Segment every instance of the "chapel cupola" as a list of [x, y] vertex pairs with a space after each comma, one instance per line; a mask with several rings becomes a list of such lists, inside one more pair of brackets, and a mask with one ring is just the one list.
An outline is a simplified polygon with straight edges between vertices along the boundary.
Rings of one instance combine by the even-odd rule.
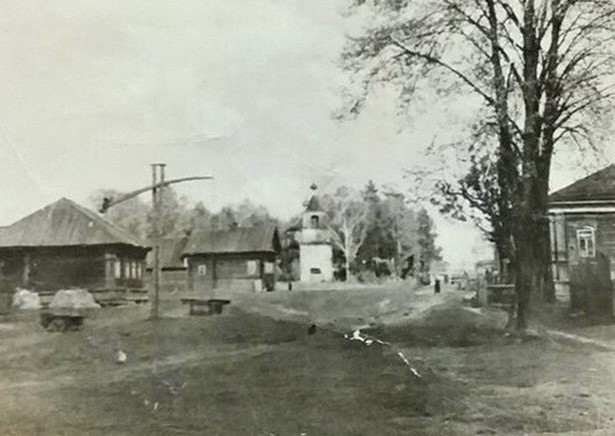
[[302, 220], [302, 229], [321, 230], [326, 230], [327, 226], [326, 219], [326, 214], [322, 208], [317, 193], [318, 186], [314, 183], [310, 187], [310, 194], [308, 199], [304, 205], [305, 209]]

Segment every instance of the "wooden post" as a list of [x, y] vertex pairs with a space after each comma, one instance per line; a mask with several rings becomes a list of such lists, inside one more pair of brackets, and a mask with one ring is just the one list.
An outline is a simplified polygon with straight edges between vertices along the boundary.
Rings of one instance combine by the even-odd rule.
[[157, 276], [155, 291], [154, 295], [156, 312], [155, 317], [156, 319], [159, 315], [160, 283], [161, 283], [160, 270], [161, 269], [160, 262], [161, 227], [161, 210], [164, 200], [165, 164], [163, 163], [158, 164], [159, 170], [159, 182], [161, 185], [157, 192], [157, 201], [155, 215], [157, 234], [156, 239], [157, 243], [156, 258], [156, 278]]
[[215, 254], [212, 254], [212, 258], [211, 256], [212, 262], [212, 287], [214, 291], [217, 289], [218, 282], [217, 265]]
[[151, 319], [158, 319], [158, 304], [159, 282], [159, 255], [158, 216], [159, 212], [158, 203], [158, 189], [156, 188], [157, 182], [157, 164], [152, 164], [152, 197], [153, 215], [152, 232], [154, 265], [153, 266], [153, 300], [151, 306]]
[[110, 253], [105, 253], [104, 257], [105, 269], [105, 288], [112, 289], [116, 287], [115, 265], [117, 258], [116, 254]]
[[[152, 168], [152, 186], [139, 189], [122, 196], [116, 199], [109, 198], [105, 198], [99, 212], [104, 213], [110, 208], [129, 199], [146, 192], [152, 189], [153, 209], [152, 238], [154, 265], [152, 273], [153, 275], [153, 283], [151, 311], [151, 318], [155, 319], [158, 318], [159, 306], [160, 270], [160, 213], [161, 193], [165, 185], [173, 184], [195, 180], [208, 180], [213, 178], [209, 176], [186, 177], [165, 182], [165, 176], [164, 169], [167, 164], [161, 163], [151, 164]], [[160, 173], [160, 181], [158, 181], [158, 173]]]
[[[163, 200], [163, 191], [165, 179], [165, 168], [166, 164], [162, 163], [152, 164], [152, 171], [153, 183], [152, 187], [153, 199], [153, 210], [154, 214], [153, 221], [153, 241], [154, 257], [153, 280], [153, 299], [151, 307], [151, 319], [157, 319], [159, 315], [160, 272], [160, 224], [161, 204]], [[160, 185], [157, 189], [155, 185]]]
[[30, 254], [25, 254], [23, 258], [23, 268], [22, 285], [26, 288], [28, 288], [30, 277], [31, 265], [31, 261]]

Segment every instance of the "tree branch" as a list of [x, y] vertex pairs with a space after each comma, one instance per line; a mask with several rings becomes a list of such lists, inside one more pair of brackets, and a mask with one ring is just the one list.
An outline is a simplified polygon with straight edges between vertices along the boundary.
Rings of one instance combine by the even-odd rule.
[[407, 54], [411, 56], [420, 58], [430, 63], [435, 64], [447, 70], [455, 75], [460, 79], [474, 91], [486, 100], [490, 105], [494, 106], [496, 101], [479, 88], [476, 84], [460, 71], [447, 63], [429, 54], [419, 52], [412, 49], [395, 37], [391, 36], [391, 40], [395, 45], [401, 49]]

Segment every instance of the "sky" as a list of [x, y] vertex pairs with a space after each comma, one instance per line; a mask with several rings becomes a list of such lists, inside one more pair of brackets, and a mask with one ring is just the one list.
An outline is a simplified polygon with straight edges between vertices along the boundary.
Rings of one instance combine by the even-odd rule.
[[[168, 178], [201, 175], [213, 175], [214, 181], [177, 185], [178, 192], [213, 209], [248, 198], [254, 203], [263, 205], [283, 220], [300, 212], [310, 184], [314, 181], [325, 191], [343, 183], [360, 189], [371, 178], [379, 185], [392, 184], [404, 190], [403, 169], [420, 163], [424, 149], [436, 137], [446, 136], [454, 127], [443, 113], [443, 104], [434, 103], [416, 112], [411, 120], [401, 126], [385, 94], [375, 97], [359, 120], [340, 123], [331, 116], [341, 105], [339, 90], [347, 79], [336, 63], [347, 29], [340, 0], [133, 0], [54, 0], [3, 0], [3, 12], [0, 16], [0, 50], [4, 60], [0, 66], [0, 225], [6, 225], [64, 196], [88, 206], [93, 191], [107, 187], [127, 192], [147, 185], [151, 179], [150, 162], [166, 162]], [[455, 264], [468, 259], [469, 246], [480, 256], [487, 252], [474, 228], [435, 216], [439, 237], [446, 259]], [[562, 187], [588, 171], [564, 156], [555, 157], [552, 187]]]

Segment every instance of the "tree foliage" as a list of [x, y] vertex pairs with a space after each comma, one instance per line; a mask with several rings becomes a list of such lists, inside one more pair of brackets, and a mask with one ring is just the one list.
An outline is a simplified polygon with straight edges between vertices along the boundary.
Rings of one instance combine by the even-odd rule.
[[417, 240], [419, 261], [423, 271], [429, 271], [430, 266], [433, 262], [442, 260], [441, 250], [435, 243], [437, 236], [435, 230], [433, 221], [426, 209], [423, 208], [419, 210], [417, 217], [417, 232], [418, 242]]
[[338, 188], [334, 195], [325, 195], [322, 199], [322, 206], [327, 213], [331, 234], [332, 240], [336, 248], [342, 252], [345, 264], [346, 277], [349, 278], [351, 273], [351, 266], [354, 262], [357, 254], [364, 242], [367, 234], [368, 222], [368, 210], [365, 204], [356, 192], [344, 186]]
[[[514, 243], [511, 247], [514, 262], [517, 299], [517, 329], [524, 330], [531, 289], [549, 282], [550, 258], [547, 221], [548, 193], [552, 157], [556, 147], [565, 142], [573, 143], [584, 149], [596, 147], [595, 126], [609, 119], [614, 93], [612, 78], [614, 59], [611, 47], [615, 34], [615, 3], [607, 0], [353, 0], [350, 12], [371, 17], [370, 24], [360, 34], [351, 36], [343, 53], [346, 68], [355, 79], [347, 113], [356, 114], [364, 107], [367, 97], [378, 83], [397, 89], [399, 106], [405, 107], [413, 103], [416, 92], [433, 86], [440, 93], [465, 98], [473, 94], [481, 103], [481, 119], [477, 126], [489, 143], [496, 145], [493, 159], [477, 158], [457, 187], [443, 186], [445, 194], [460, 197], [478, 211], [505, 223]], [[458, 206], [451, 202], [452, 212]]]
[[424, 209], [417, 212], [409, 208], [404, 195], [390, 188], [383, 192], [379, 191], [373, 181], [369, 181], [364, 190], [360, 193], [343, 186], [332, 195], [323, 196], [322, 206], [328, 215], [334, 243], [343, 255], [346, 271], [370, 272], [380, 276], [407, 273], [407, 263], [409, 259], [423, 260], [427, 272], [431, 263], [440, 259], [440, 250], [436, 245], [436, 236], [432, 219]]
[[[134, 197], [109, 209], [105, 215], [106, 218], [115, 223], [127, 231], [132, 235], [142, 240], [148, 238], [150, 234], [150, 230], [148, 219], [151, 207], [139, 197]], [[90, 196], [90, 202], [95, 210], [99, 209], [103, 203], [103, 198], [118, 198], [124, 193], [109, 189], [99, 189]]]
[[[180, 237], [195, 231], [227, 230], [238, 226], [249, 227], [256, 227], [271, 224], [277, 225], [279, 221], [272, 217], [265, 207], [252, 204], [248, 199], [237, 205], [226, 205], [217, 213], [211, 212], [201, 201], [191, 206], [187, 198], [178, 196], [175, 190], [167, 187], [163, 191], [163, 196], [160, 206], [159, 231], [161, 237]], [[110, 220], [140, 239], [145, 240], [152, 237], [153, 221], [153, 210], [143, 197], [135, 197], [114, 206], [107, 211], [105, 216]], [[106, 189], [100, 189], [90, 196], [90, 201], [94, 208], [99, 209], [104, 197], [113, 198], [120, 198], [124, 193]]]

